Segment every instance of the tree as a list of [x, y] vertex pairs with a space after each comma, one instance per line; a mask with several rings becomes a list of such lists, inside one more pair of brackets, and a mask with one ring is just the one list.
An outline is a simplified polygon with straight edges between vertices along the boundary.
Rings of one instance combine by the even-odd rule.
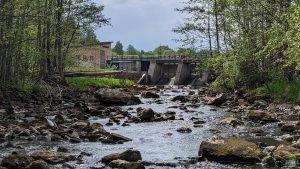
[[139, 51], [135, 48], [134, 47], [133, 45], [128, 45], [126, 52], [126, 55], [139, 55]]
[[124, 55], [124, 52], [122, 43], [119, 41], [117, 41], [115, 47], [111, 50], [118, 55]]
[[161, 46], [157, 47], [156, 50], [155, 48], [153, 52], [155, 55], [164, 56], [171, 56], [176, 54], [176, 52], [172, 49], [168, 47], [170, 46]]
[[76, 43], [82, 34], [80, 30], [89, 30], [87, 36], [94, 40], [93, 33], [94, 28], [103, 26], [109, 24], [109, 19], [106, 19], [102, 13], [104, 6], [95, 4], [90, 0], [40, 0], [36, 1], [18, 0], [4, 0], [0, 2], [0, 62], [0, 85], [4, 83], [11, 82], [22, 83], [29, 80], [36, 79], [41, 79], [58, 72], [62, 78], [67, 54], [72, 43]]

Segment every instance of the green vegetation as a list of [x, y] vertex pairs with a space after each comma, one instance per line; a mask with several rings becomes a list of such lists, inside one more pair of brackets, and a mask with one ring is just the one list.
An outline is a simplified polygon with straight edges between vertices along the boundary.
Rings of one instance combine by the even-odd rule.
[[41, 79], [52, 75], [58, 72], [62, 78], [65, 64], [66, 65], [71, 44], [90, 43], [97, 41], [94, 32], [94, 28], [109, 24], [109, 19], [106, 19], [102, 13], [104, 6], [96, 4], [91, 0], [79, 0], [73, 1], [58, 0], [54, 1], [50, 0], [41, 0], [35, 1], [19, 0], [0, 1], [0, 71], [0, 84], [11, 82], [16, 82], [22, 85], [24, 81], [29, 81], [37, 77]]
[[97, 78], [79, 77], [69, 77], [71, 78], [66, 78], [67, 83], [72, 86], [81, 89], [87, 89], [91, 87], [102, 88], [121, 87], [129, 87], [134, 85], [135, 84], [133, 81], [125, 79], [106, 78]]
[[104, 69], [100, 68], [96, 68], [84, 67], [78, 67], [72, 66], [74, 67], [67, 67], [65, 68], [65, 72], [112, 72], [117, 71], [116, 67], [112, 66], [108, 66], [110, 67]]
[[209, 42], [205, 44], [210, 57], [202, 59], [199, 65], [199, 71], [209, 69], [213, 72], [213, 81], [212, 86], [220, 89], [229, 90], [237, 88], [243, 88], [249, 90], [254, 90], [258, 88], [266, 88], [265, 93], [270, 94], [275, 98], [280, 98], [284, 100], [299, 100], [299, 95], [300, 51], [300, 27], [299, 23], [300, 19], [300, 0], [294, 0], [271, 1], [267, 0], [249, 0], [245, 1], [241, 0], [188, 0], [184, 8], [176, 9], [180, 12], [190, 15], [184, 24], [177, 26], [174, 30], [175, 32], [184, 35], [179, 40], [185, 45], [189, 45], [193, 47], [203, 48], [201, 42], [204, 38]]

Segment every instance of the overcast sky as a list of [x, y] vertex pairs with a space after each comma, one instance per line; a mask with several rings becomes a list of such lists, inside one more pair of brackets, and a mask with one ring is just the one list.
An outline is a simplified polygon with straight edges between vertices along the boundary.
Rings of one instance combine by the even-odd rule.
[[96, 2], [104, 5], [105, 9], [104, 13], [107, 18], [111, 18], [111, 22], [112, 26], [103, 27], [97, 30], [97, 36], [100, 41], [121, 41], [126, 49], [127, 45], [131, 44], [140, 50], [152, 50], [160, 45], [169, 45], [170, 47], [175, 49], [180, 46], [180, 44], [176, 44], [173, 39], [175, 39], [178, 35], [172, 32], [172, 28], [183, 21], [184, 16], [174, 10], [182, 5], [183, 0], [95, 0]]

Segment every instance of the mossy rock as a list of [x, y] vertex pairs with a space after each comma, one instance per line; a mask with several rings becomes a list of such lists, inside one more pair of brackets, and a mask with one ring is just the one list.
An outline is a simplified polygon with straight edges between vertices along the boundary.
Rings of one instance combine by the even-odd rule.
[[260, 162], [260, 160], [262, 156], [261, 150], [259, 148], [256, 144], [237, 137], [229, 137], [225, 138], [221, 137], [214, 137], [212, 138], [202, 142], [200, 146], [199, 155], [199, 156], [210, 161], [214, 161], [224, 163], [236, 163], [240, 164], [241, 163], [254, 164], [258, 162]]
[[296, 161], [297, 166], [299, 166], [300, 164], [300, 149], [290, 146], [282, 145], [281, 145], [274, 151], [273, 155], [277, 162], [277, 160], [279, 160], [283, 159], [287, 162], [288, 161]]

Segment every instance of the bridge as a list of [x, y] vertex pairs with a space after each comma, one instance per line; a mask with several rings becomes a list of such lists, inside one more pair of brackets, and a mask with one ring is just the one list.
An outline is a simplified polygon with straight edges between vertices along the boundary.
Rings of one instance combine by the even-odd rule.
[[110, 61], [109, 59], [108, 64], [116, 66], [119, 70], [134, 70], [140, 72], [144, 72], [149, 75], [147, 77], [147, 83], [154, 84], [154, 85], [159, 84], [163, 84], [170, 83], [175, 85], [179, 85], [188, 84], [192, 81], [192, 73], [195, 68], [196, 59], [200, 57], [193, 56], [195, 57], [175, 56], [145, 56], [129, 55], [125, 56], [114, 56]]

